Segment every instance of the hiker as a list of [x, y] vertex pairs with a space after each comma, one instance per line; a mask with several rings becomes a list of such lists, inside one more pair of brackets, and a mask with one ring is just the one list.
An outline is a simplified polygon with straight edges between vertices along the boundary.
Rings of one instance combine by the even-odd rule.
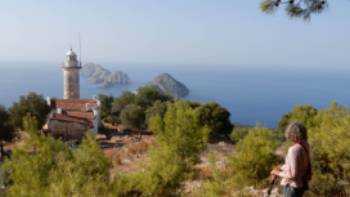
[[307, 130], [303, 124], [297, 122], [293, 122], [287, 126], [285, 133], [286, 139], [294, 143], [289, 147], [287, 155], [285, 159], [285, 164], [281, 168], [272, 170], [271, 173], [274, 177], [282, 177], [281, 184], [284, 188], [284, 197], [302, 197], [305, 191], [308, 190], [308, 183], [311, 179], [311, 167], [309, 151], [309, 145], [307, 142]]

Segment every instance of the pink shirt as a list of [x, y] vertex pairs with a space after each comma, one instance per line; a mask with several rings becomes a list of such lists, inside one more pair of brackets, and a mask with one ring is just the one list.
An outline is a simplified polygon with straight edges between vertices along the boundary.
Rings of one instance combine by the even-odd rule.
[[[299, 188], [303, 186], [303, 178], [307, 172], [308, 164], [308, 157], [307, 153], [301, 145], [297, 143], [296, 143], [288, 149], [288, 151], [287, 155], [285, 159], [285, 164], [281, 167], [281, 171], [279, 174], [280, 178], [282, 176], [281, 185], [285, 186], [288, 184], [292, 187]], [[304, 146], [307, 150], [309, 150], [309, 146], [306, 142]]]

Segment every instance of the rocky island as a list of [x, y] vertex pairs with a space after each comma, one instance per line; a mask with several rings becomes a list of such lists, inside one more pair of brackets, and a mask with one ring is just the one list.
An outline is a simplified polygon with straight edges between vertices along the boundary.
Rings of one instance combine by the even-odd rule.
[[160, 92], [178, 97], [184, 97], [188, 95], [189, 93], [189, 89], [182, 83], [177, 80], [169, 74], [167, 73], [163, 73], [154, 78], [153, 80], [148, 83], [147, 82], [147, 86], [152, 86], [158, 89]]
[[89, 82], [97, 86], [98, 87], [104, 88], [108, 88], [112, 87], [116, 85], [125, 85], [130, 83], [130, 80], [127, 74], [123, 72], [119, 71], [114, 71], [112, 72], [110, 71], [98, 64], [92, 63], [86, 63], [82, 68], [81, 73], [83, 77], [87, 78]]

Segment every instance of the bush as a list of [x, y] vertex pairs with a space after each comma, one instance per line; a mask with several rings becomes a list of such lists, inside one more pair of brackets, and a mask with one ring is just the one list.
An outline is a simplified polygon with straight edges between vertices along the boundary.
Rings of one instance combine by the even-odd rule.
[[284, 139], [284, 134], [285, 130], [289, 123], [294, 122], [292, 121], [297, 121], [302, 123], [308, 128], [315, 126], [314, 117], [318, 114], [318, 110], [312, 106], [308, 105], [297, 105], [292, 111], [282, 116], [280, 120], [279, 119], [278, 127], [276, 133], [276, 134], [280, 139]]
[[169, 105], [164, 117], [156, 116], [150, 119], [150, 127], [156, 134], [158, 146], [150, 151], [150, 160], [146, 165], [144, 171], [136, 174], [117, 176], [114, 185], [114, 190], [121, 196], [145, 196], [149, 197], [174, 196], [178, 196], [181, 192], [180, 188], [181, 184], [185, 179], [187, 174], [191, 169], [195, 163], [199, 161], [199, 154], [206, 146], [208, 136], [208, 129], [199, 123], [198, 115], [196, 111], [190, 107], [187, 103], [179, 101]]
[[169, 105], [166, 113], [163, 119], [159, 116], [152, 118], [150, 126], [151, 130], [155, 132], [160, 143], [171, 147], [172, 150], [178, 154], [180, 154], [180, 158], [184, 159], [188, 159], [190, 161], [198, 161], [198, 154], [206, 145], [208, 137], [209, 129], [201, 124], [199, 117], [198, 112], [190, 107], [186, 102], [178, 101], [173, 104]]
[[233, 125], [230, 120], [230, 114], [227, 110], [216, 103], [209, 103], [207, 104], [201, 105], [201, 106], [197, 108], [199, 116], [200, 122], [205, 125], [210, 129], [210, 136], [213, 137], [227, 136], [228, 135], [232, 132], [233, 126]]
[[6, 108], [0, 105], [0, 140], [1, 140], [0, 144], [1, 146], [3, 145], [2, 141], [11, 141], [12, 139], [15, 135], [14, 129], [11, 124], [10, 121], [10, 115]]
[[[95, 138], [89, 134], [85, 137], [78, 149], [73, 151], [68, 145], [59, 140], [56, 140], [51, 137], [46, 137], [33, 132], [24, 147], [14, 149], [11, 160], [7, 160], [3, 166], [5, 170], [9, 173], [9, 177], [12, 183], [7, 190], [7, 196], [25, 197], [48, 196], [111, 196], [111, 186], [109, 170], [111, 166], [110, 161], [106, 158], [96, 142]], [[29, 118], [26, 118], [28, 122], [29, 124]]]
[[251, 129], [252, 128], [246, 128], [243, 127], [239, 128], [235, 128], [231, 134], [230, 133], [230, 138], [234, 143], [238, 143], [240, 140], [244, 139], [244, 137], [248, 134]]
[[146, 86], [138, 89], [137, 92], [135, 102], [138, 105], [146, 109], [150, 107], [157, 101], [163, 102], [172, 100], [171, 99], [171, 97], [162, 93], [157, 89], [151, 86]]
[[311, 146], [311, 151], [313, 171], [313, 177], [310, 186], [310, 196], [349, 196], [350, 192], [349, 188], [350, 184], [350, 150], [349, 146], [350, 142], [350, 136], [349, 132], [350, 128], [350, 111], [346, 108], [333, 103], [331, 107], [328, 109], [320, 111], [315, 118], [315, 126], [309, 129], [309, 139]]
[[162, 118], [163, 118], [167, 110], [167, 107], [168, 103], [166, 102], [156, 101], [153, 105], [146, 110], [146, 123], [149, 124], [152, 117], [159, 116]]
[[31, 92], [26, 96], [21, 96], [19, 101], [14, 103], [10, 109], [9, 108], [11, 118], [11, 122], [14, 127], [18, 127], [22, 129], [23, 127], [22, 122], [22, 118], [28, 113], [36, 118], [40, 127], [45, 123], [47, 116], [50, 111], [50, 109], [42, 95], [39, 95], [35, 93]]
[[231, 159], [231, 165], [230, 165], [233, 169], [234, 173], [233, 177], [236, 183], [242, 186], [248, 186], [252, 185], [257, 186], [263, 186], [270, 175], [271, 170], [276, 161], [276, 156], [273, 154], [278, 145], [278, 141], [274, 138], [272, 133], [269, 129], [258, 127], [251, 129], [251, 130], [242, 140], [237, 143], [237, 152]]
[[113, 123], [109, 121], [112, 120], [108, 117], [111, 115], [112, 108], [112, 104], [114, 99], [113, 96], [111, 96], [100, 94], [99, 97], [99, 99], [101, 103], [101, 119], [107, 122]]
[[122, 124], [133, 129], [135, 129], [140, 130], [144, 124], [145, 120], [145, 116], [144, 111], [141, 107], [134, 104], [129, 104], [131, 105], [127, 105], [122, 111], [120, 115], [120, 117]]
[[135, 94], [131, 92], [125, 91], [122, 95], [114, 99], [113, 103], [112, 104], [112, 108], [111, 113], [116, 116], [119, 116], [121, 112], [127, 105], [131, 104], [135, 104], [136, 96]]

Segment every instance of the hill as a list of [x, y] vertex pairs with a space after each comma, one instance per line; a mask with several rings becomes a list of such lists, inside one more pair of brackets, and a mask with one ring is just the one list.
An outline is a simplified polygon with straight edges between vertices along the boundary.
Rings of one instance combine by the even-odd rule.
[[153, 86], [157, 88], [161, 92], [165, 94], [168, 94], [179, 97], [184, 97], [188, 95], [189, 94], [189, 90], [185, 85], [174, 78], [174, 77], [167, 73], [163, 73], [154, 78], [153, 80], [148, 83], [147, 82], [147, 86]]

